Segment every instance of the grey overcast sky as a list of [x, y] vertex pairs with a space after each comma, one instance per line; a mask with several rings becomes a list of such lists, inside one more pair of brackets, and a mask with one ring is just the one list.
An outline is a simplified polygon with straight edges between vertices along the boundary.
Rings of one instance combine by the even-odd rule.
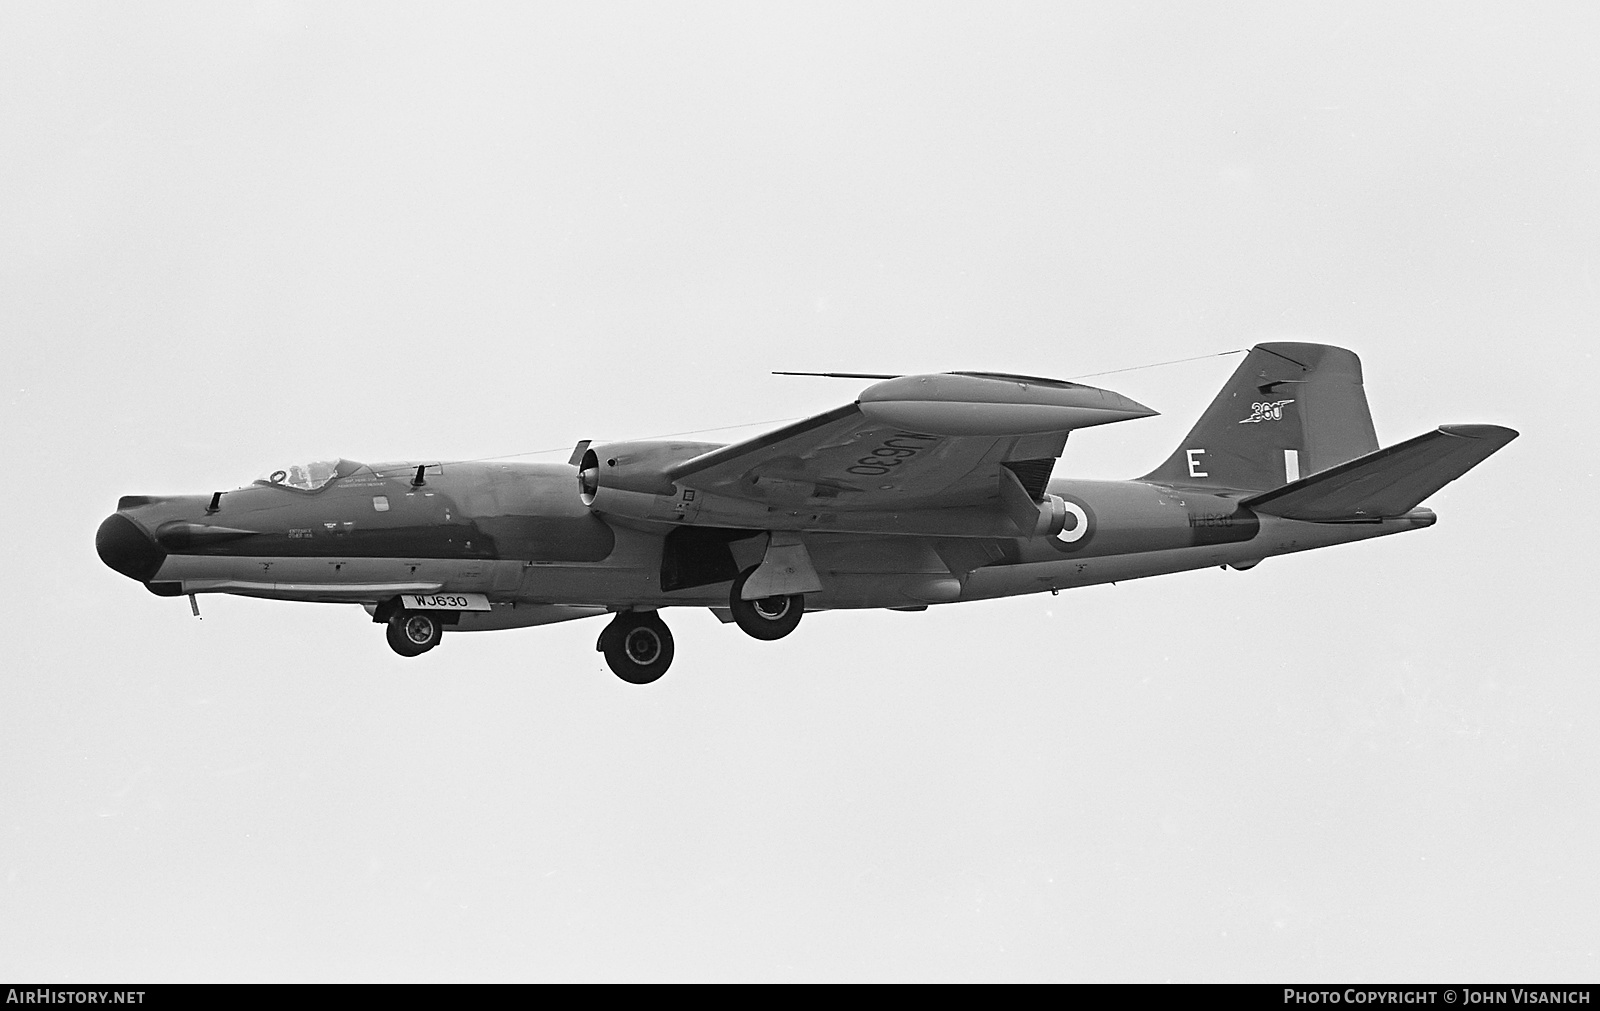
[[[1600, 699], [1593, 521], [1600, 264], [1600, 14], [1580, 3], [9, 4], [0, 5], [0, 438], [6, 465], [0, 677], [0, 977], [35, 980], [1585, 980], [1600, 978]], [[1361, 354], [1380, 440], [1389, 444], [1452, 421], [1509, 424], [1524, 436], [1435, 499], [1436, 528], [1261, 564], [923, 612], [813, 614], [785, 641], [760, 644], [700, 611], [666, 613], [679, 639], [673, 672], [646, 690], [618, 682], [593, 650], [595, 622], [453, 637], [425, 658], [400, 660], [357, 608], [204, 597], [202, 621], [100, 565], [92, 535], [121, 494], [229, 489], [296, 458], [461, 458], [567, 448], [580, 438], [640, 437], [803, 416], [847, 402], [862, 384], [769, 376], [770, 370], [997, 370], [1066, 377], [1227, 351], [1277, 339], [1329, 341]], [[1056, 473], [1128, 478], [1165, 457], [1238, 360], [1214, 357], [1096, 379], [1164, 415], [1076, 435]]]

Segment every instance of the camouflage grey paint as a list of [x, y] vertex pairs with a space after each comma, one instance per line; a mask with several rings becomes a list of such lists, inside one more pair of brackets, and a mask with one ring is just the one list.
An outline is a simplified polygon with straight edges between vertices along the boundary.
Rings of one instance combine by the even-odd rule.
[[[577, 466], [485, 463], [399, 464], [375, 468], [343, 461], [336, 480], [312, 492], [262, 482], [221, 495], [125, 496], [99, 529], [96, 546], [107, 565], [161, 594], [224, 592], [270, 598], [384, 605], [401, 593], [484, 593], [492, 610], [460, 615], [454, 630], [522, 627], [623, 610], [681, 606], [727, 607], [733, 578], [762, 561], [770, 531], [798, 528], [822, 588], [805, 596], [806, 609], [898, 608], [1058, 589], [1217, 565], [1245, 567], [1271, 556], [1431, 526], [1433, 513], [1412, 505], [1507, 443], [1517, 433], [1494, 426], [1457, 426], [1378, 452], [1355, 355], [1334, 347], [1280, 343], [1259, 346], [1249, 354], [1176, 452], [1159, 468], [1137, 481], [1045, 480], [1065, 434], [1031, 436], [1002, 444], [971, 466], [1005, 466], [1057, 521], [1053, 533], [1022, 537], [1018, 519], [1001, 508], [1002, 488], [968, 486], [951, 508], [885, 508], [880, 501], [854, 510], [762, 491], [780, 463], [800, 473], [804, 461], [760, 453], [791, 435], [855, 422], [856, 408], [844, 407], [746, 444], [739, 452], [756, 453], [753, 475], [724, 485], [756, 495], [715, 508], [671, 480], [675, 461], [693, 457], [708, 467], [737, 467], [740, 453], [699, 443], [618, 444], [577, 453], [623, 510], [598, 501]], [[942, 438], [918, 434], [915, 454], [922, 461], [942, 460]]]
[[1356, 355], [1342, 348], [1306, 343], [1277, 342], [1257, 345], [1248, 354], [1175, 452], [1144, 480], [1217, 489], [1264, 491], [1288, 483], [1284, 468], [1284, 453], [1294, 452], [1299, 474], [1309, 475], [1377, 450], [1378, 446], [1365, 393], [1360, 362]]
[[[168, 554], [257, 558], [400, 557], [597, 563], [610, 555], [616, 543], [613, 529], [576, 500], [571, 468], [551, 465], [491, 465], [462, 463], [430, 466], [423, 485], [411, 485], [415, 464], [360, 469], [313, 492], [260, 482], [221, 495], [216, 512], [207, 510], [210, 496], [127, 497], [117, 527], [132, 522]], [[106, 530], [102, 543], [117, 536]]]
[[[168, 537], [163, 561], [148, 581], [166, 592], [234, 592], [301, 599], [354, 600], [357, 587], [416, 579], [456, 592], [487, 592], [497, 602], [592, 607], [721, 606], [736, 573], [759, 559], [765, 537], [760, 531], [731, 531], [696, 538], [703, 549], [727, 555], [714, 565], [716, 580], [675, 590], [664, 579], [664, 544], [678, 534], [667, 524], [655, 531], [613, 526], [588, 512], [577, 499], [576, 468], [562, 465], [508, 466], [447, 465], [415, 489], [404, 476], [343, 479], [313, 494], [260, 485], [225, 494], [218, 512], [206, 515], [207, 495], [163, 498], [120, 512], [106, 523], [124, 529], [137, 525], [153, 534], [179, 523], [251, 533], [184, 545]], [[1093, 519], [1075, 542], [1058, 537], [969, 539], [957, 544], [936, 538], [809, 534], [804, 537], [824, 584], [809, 607], [891, 607], [968, 598], [966, 580], [977, 569], [1056, 564], [1063, 572], [1090, 559], [1222, 545], [1241, 547], [1240, 559], [1265, 557], [1272, 550], [1250, 546], [1260, 531], [1261, 519], [1225, 496], [1134, 481], [1053, 481], [1049, 487]], [[320, 582], [329, 586], [321, 598], [287, 588]], [[391, 506], [384, 514], [373, 511], [372, 497], [386, 495]], [[492, 627], [485, 619], [469, 618], [469, 627]]]

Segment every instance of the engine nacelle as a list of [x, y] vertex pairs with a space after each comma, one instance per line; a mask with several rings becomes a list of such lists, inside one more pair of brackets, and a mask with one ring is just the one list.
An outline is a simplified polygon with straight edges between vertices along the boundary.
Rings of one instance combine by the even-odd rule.
[[673, 465], [722, 447], [718, 444], [692, 442], [640, 441], [608, 444], [587, 448], [578, 459], [578, 491], [583, 504], [605, 515], [643, 520], [681, 521], [692, 518], [699, 507], [692, 492], [685, 493], [665, 475]]
[[676, 486], [665, 475], [670, 466], [718, 448], [720, 444], [690, 442], [638, 441], [592, 446], [585, 450], [578, 463], [580, 497], [585, 505], [594, 505], [602, 488], [651, 495], [676, 495]]

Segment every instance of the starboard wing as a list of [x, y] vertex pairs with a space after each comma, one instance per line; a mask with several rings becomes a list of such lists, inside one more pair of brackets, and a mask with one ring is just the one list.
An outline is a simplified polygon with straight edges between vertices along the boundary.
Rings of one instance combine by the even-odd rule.
[[1117, 393], [1063, 381], [988, 373], [951, 373], [900, 377], [868, 387], [855, 402], [748, 440], [706, 452], [668, 467], [664, 476], [679, 487], [725, 498], [782, 507], [833, 512], [967, 508], [993, 505], [1001, 495], [1003, 466], [1010, 470], [1034, 499], [1038, 499], [1071, 430], [1154, 415], [1154, 411]]

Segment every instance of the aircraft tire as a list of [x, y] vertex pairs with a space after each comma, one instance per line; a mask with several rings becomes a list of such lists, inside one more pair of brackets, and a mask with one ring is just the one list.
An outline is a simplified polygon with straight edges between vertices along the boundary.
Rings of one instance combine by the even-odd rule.
[[756, 567], [752, 567], [741, 574], [732, 587], [730, 594], [730, 609], [735, 622], [745, 633], [758, 640], [771, 641], [784, 637], [796, 628], [804, 612], [804, 594], [778, 595], [750, 601], [741, 599], [741, 591]]
[[442, 636], [443, 625], [439, 614], [422, 611], [399, 611], [387, 622], [386, 637], [392, 649], [402, 656], [417, 656], [431, 649], [438, 644]]
[[643, 612], [620, 612], [600, 637], [600, 645], [609, 667], [620, 679], [631, 684], [649, 684], [661, 678], [670, 666], [674, 656], [674, 642], [671, 632], [655, 611]]

